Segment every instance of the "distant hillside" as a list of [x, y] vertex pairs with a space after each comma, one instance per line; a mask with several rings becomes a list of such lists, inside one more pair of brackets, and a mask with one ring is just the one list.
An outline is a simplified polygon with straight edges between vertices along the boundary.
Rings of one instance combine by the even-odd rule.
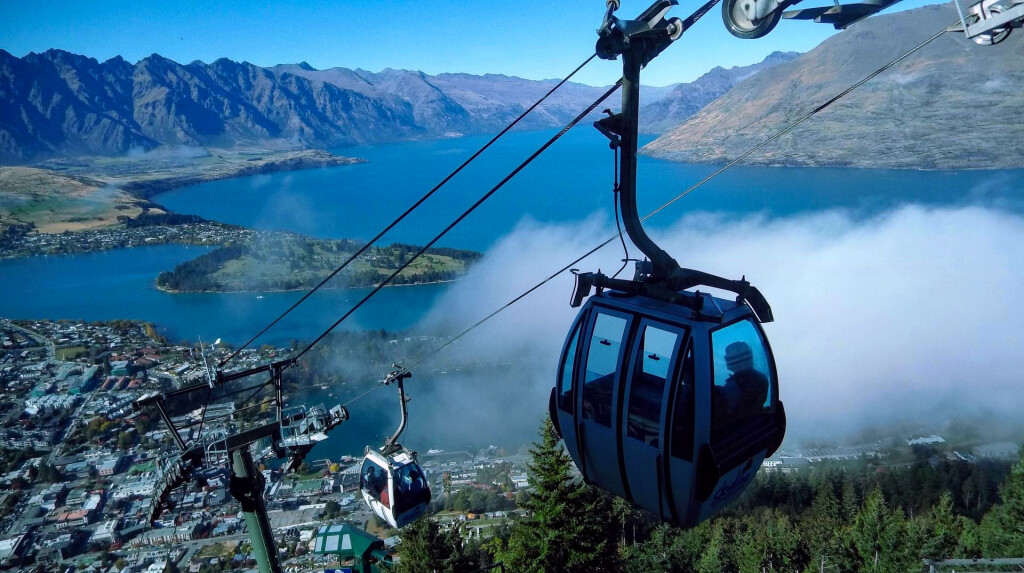
[[727, 69], [717, 66], [693, 82], [678, 84], [667, 94], [640, 108], [640, 131], [647, 133], [662, 133], [677, 126], [708, 104], [724, 94], [738, 84], [752, 77], [759, 72], [779, 64], [791, 61], [801, 54], [794, 52], [783, 52], [775, 51], [759, 63], [747, 66], [737, 66]]
[[[1024, 167], [1024, 65], [1024, 34], [1016, 33], [997, 46], [980, 46], [959, 34], [949, 33], [863, 86], [747, 160], [756, 164], [912, 168], [916, 169]], [[957, 17], [953, 6], [941, 5], [870, 18], [831, 38], [796, 60], [765, 70], [722, 96], [678, 127], [646, 146], [644, 152], [658, 157], [690, 162], [723, 162], [731, 160], [946, 26]]]
[[[317, 148], [494, 131], [503, 126], [554, 85], [555, 81], [534, 81], [499, 75], [444, 74], [433, 77], [420, 72], [388, 69], [378, 73], [338, 68], [316, 71], [306, 64], [282, 65], [267, 68], [221, 59], [209, 64], [198, 61], [183, 65], [155, 54], [133, 64], [118, 57], [104, 62], [58, 50], [18, 58], [0, 49], [0, 163], [24, 163], [62, 154], [115, 155], [167, 145], [227, 147], [238, 145]], [[524, 122], [524, 127], [541, 128], [564, 124], [598, 96], [604, 89], [568, 83]]]

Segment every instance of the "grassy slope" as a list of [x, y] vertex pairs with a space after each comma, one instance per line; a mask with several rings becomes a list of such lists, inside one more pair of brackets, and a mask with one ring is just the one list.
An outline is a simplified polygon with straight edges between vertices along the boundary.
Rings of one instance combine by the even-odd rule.
[[137, 199], [119, 190], [105, 187], [99, 182], [83, 177], [62, 175], [48, 170], [29, 167], [1, 167], [0, 172], [0, 225], [33, 223], [40, 232], [55, 233], [102, 228], [117, 225], [117, 216], [124, 215], [134, 217], [142, 212]]
[[284, 171], [352, 164], [363, 161], [315, 150], [214, 149], [210, 148], [162, 148], [143, 155], [118, 157], [65, 157], [40, 163], [38, 167], [0, 167], [0, 225], [34, 223], [40, 233], [58, 233], [99, 229], [116, 226], [118, 216], [136, 217], [145, 211], [155, 215], [164, 212], [146, 199], [154, 194], [171, 189], [221, 179]]

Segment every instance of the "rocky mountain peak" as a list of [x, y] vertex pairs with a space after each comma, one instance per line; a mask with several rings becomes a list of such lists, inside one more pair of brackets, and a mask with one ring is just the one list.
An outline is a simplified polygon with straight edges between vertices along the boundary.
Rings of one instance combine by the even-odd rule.
[[[500, 76], [462, 76], [446, 79], [416, 71], [386, 69], [378, 73], [340, 68], [317, 70], [305, 62], [266, 68], [222, 58], [208, 64], [198, 61], [183, 65], [155, 53], [133, 64], [116, 57], [100, 64], [94, 59], [58, 50], [18, 58], [0, 49], [0, 163], [24, 163], [62, 154], [120, 154], [132, 149], [151, 149], [160, 145], [214, 146], [253, 145], [330, 147], [467, 133], [494, 132], [502, 127], [547, 89], [544, 83]], [[600, 93], [600, 88], [572, 85], [526, 124], [535, 128], [562, 125]]]

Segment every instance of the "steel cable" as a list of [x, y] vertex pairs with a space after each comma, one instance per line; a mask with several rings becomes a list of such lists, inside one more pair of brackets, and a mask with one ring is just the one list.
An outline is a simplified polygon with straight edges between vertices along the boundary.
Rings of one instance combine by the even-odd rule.
[[419, 199], [397, 218], [345, 260], [343, 263], [262, 330], [230, 355], [218, 364], [218, 369], [223, 367], [241, 352], [316, 292], [403, 220], [456, 175], [517, 124], [578, 72], [595, 58], [597, 54], [592, 54], [582, 63], [534, 103], [441, 181]]
[[[705, 184], [758, 150], [789, 132], [811, 117], [827, 108], [854, 90], [926, 46], [944, 34], [946, 26], [942, 30], [916, 46], [907, 52], [874, 71], [774, 135], [754, 147], [641, 218], [642, 223]], [[495, 316], [524, 298], [591, 255], [621, 236], [617, 233], [524, 292], [462, 331], [413, 363], [409, 368], [411, 370]]]
[[[863, 78], [766, 140], [757, 145], [723, 167], [693, 185], [641, 218], [641, 222], [647, 220], [705, 184], [758, 150], [795, 128], [811, 117], [824, 110], [862, 85], [926, 46], [945, 33], [945, 26], [941, 31]], [[617, 233], [579, 257], [465, 329], [411, 364], [407, 369], [411, 370], [481, 325], [521, 300], [602, 248], [616, 240], [621, 236]], [[384, 384], [378, 384], [345, 404], [349, 404], [380, 388]], [[591, 110], [608, 96], [621, 84], [621, 78], [617, 84], [589, 108]], [[553, 142], [549, 141], [544, 147], [528, 159], [527, 163]], [[328, 333], [325, 333], [302, 352], [304, 353]], [[561, 135], [581, 118], [577, 118], [573, 123], [562, 130]], [[517, 172], [524, 164], [503, 181], [499, 186]], [[351, 311], [340, 320], [347, 317]]]
[[297, 361], [339, 325], [350, 316], [413, 262], [501, 188], [542, 153], [590, 113], [621, 86], [622, 80], [620, 79], [595, 101], [507, 175], [497, 184], [460, 215], [390, 275], [365, 296], [304, 349], [292, 358], [291, 365]]

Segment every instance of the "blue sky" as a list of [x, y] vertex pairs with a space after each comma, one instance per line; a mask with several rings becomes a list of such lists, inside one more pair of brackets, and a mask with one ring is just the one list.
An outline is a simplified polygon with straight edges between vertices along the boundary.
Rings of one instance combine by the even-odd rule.
[[[58, 48], [103, 60], [119, 55], [133, 63], [155, 52], [183, 64], [196, 60], [207, 62], [223, 57], [264, 66], [305, 61], [320, 69], [338, 66], [378, 71], [386, 67], [421, 70], [431, 74], [444, 72], [499, 73], [534, 79], [561, 78], [592, 52], [604, 5], [602, 0], [497, 1], [441, 0], [280, 1], [262, 2], [181, 0], [176, 2], [15, 0], [0, 0], [0, 47], [17, 56]], [[808, 51], [834, 32], [831, 26], [784, 20], [772, 34], [758, 41], [732, 38], [722, 25], [719, 7], [714, 8], [678, 42], [649, 66], [643, 77], [644, 84], [661, 85], [692, 80], [713, 67], [754, 64], [775, 50]], [[606, 86], [621, 74], [617, 63], [594, 62], [577, 77], [583, 83]], [[649, 5], [650, 0], [623, 0], [619, 17], [633, 17]], [[694, 0], [683, 0], [670, 14], [684, 18], [700, 4]], [[927, 0], [906, 0], [897, 7], [904, 9], [934, 2]], [[829, 5], [832, 0], [806, 0], [802, 6]]]

